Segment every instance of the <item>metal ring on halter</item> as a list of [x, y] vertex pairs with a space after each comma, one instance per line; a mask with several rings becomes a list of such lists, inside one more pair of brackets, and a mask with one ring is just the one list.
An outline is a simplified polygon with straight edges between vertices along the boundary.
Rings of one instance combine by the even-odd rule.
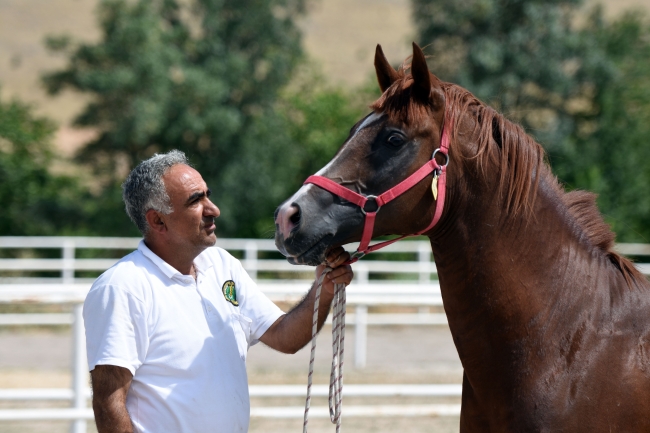
[[358, 251], [353, 252], [350, 256], [350, 260], [357, 258], [359, 259], [363, 258], [366, 254], [367, 253], [363, 252], [356, 250]]
[[448, 154], [443, 152], [440, 148], [436, 148], [438, 149], [435, 149], [432, 155], [431, 159], [435, 159], [436, 154], [439, 152], [445, 157], [445, 161], [444, 164], [441, 165], [441, 168], [447, 166], [449, 162], [449, 156]]
[[[377, 204], [377, 209], [374, 211], [370, 211], [376, 213], [380, 210], [381, 206], [379, 206], [376, 202], [377, 198], [378, 197], [373, 195], [369, 195], [365, 197], [367, 201], [366, 202], [371, 199], [375, 200], [375, 204]], [[360, 208], [363, 214], [366, 215], [367, 211], [365, 210], [363, 206], [360, 207]], [[364, 205], [365, 207], [365, 204]]]

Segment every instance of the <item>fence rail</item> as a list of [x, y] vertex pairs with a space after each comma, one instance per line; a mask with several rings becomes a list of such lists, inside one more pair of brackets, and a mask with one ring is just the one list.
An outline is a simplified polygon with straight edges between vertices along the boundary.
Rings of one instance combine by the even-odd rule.
[[[413, 417], [418, 416], [422, 417], [437, 416], [460, 416], [460, 404], [430, 404], [428, 405], [381, 405], [345, 406], [344, 413], [345, 418], [372, 417]], [[69, 420], [77, 422], [81, 420], [85, 421], [94, 419], [93, 409], [59, 408], [57, 409], [10, 409], [0, 410], [0, 421], [20, 421]], [[266, 407], [252, 407], [249, 414], [253, 418], [294, 418], [301, 419], [304, 415], [304, 407], [296, 406]], [[311, 418], [330, 418], [329, 407], [312, 406], [309, 413]]]
[[[79, 272], [102, 271], [113, 265], [118, 258], [77, 258], [78, 250], [88, 249], [129, 251], [137, 248], [140, 238], [56, 237], [0, 237], [0, 249], [20, 249], [26, 251], [44, 249], [59, 249], [59, 258], [0, 258], [0, 303], [75, 303], [71, 314], [0, 314], [0, 326], [29, 325], [71, 325], [74, 339], [73, 382], [71, 389], [0, 390], [0, 400], [69, 400], [73, 407], [69, 409], [0, 409], [0, 420], [72, 420], [72, 433], [86, 432], [86, 420], [94, 418], [91, 410], [86, 407], [89, 391], [86, 387], [87, 374], [81, 305], [91, 285], [91, 279], [76, 277]], [[422, 311], [416, 314], [368, 314], [368, 307], [386, 305], [407, 305], [423, 307], [442, 306], [442, 301], [437, 276], [428, 241], [415, 240], [395, 243], [382, 250], [381, 260], [364, 259], [354, 265], [355, 279], [347, 291], [347, 300], [356, 312], [347, 315], [347, 322], [355, 327], [355, 365], [361, 369], [365, 364], [367, 326], [392, 324], [407, 325], [443, 325], [447, 323], [444, 314]], [[309, 288], [313, 271], [310, 267], [290, 265], [286, 260], [260, 257], [276, 250], [273, 240], [219, 239], [217, 245], [227, 250], [240, 253], [242, 264], [264, 293], [275, 302], [296, 302]], [[369, 396], [459, 396], [461, 385], [346, 385], [346, 395]], [[403, 405], [345, 406], [345, 416], [442, 416], [460, 414], [460, 405]], [[304, 386], [261, 386], [250, 387], [251, 397], [304, 395]], [[255, 407], [251, 409], [251, 417], [302, 417], [303, 407]], [[617, 244], [616, 249], [623, 254], [636, 257], [650, 256], [650, 244]], [[310, 412], [314, 417], [329, 417], [328, 408], [313, 406]], [[59, 273], [59, 277], [39, 277], [20, 275], [35, 272]], [[392, 261], [384, 258], [406, 252], [417, 259], [404, 260], [401, 256]], [[650, 263], [637, 263], [637, 268], [646, 275], [650, 275]], [[327, 395], [326, 386], [314, 386], [313, 396]], [[347, 247], [352, 251], [357, 246], [353, 244]]]
[[[462, 386], [458, 384], [443, 384], [421, 385], [404, 384], [382, 385], [353, 385], [345, 385], [345, 397], [461, 397]], [[457, 415], [461, 412], [459, 405], [405, 405], [345, 406], [345, 417], [390, 416], [400, 415], [409, 416], [434, 416]], [[0, 410], [0, 421], [49, 420], [60, 420], [93, 419], [92, 409], [8, 409]], [[0, 400], [23, 401], [47, 400], [70, 401], [76, 397], [71, 389], [0, 389]], [[305, 385], [250, 385], [249, 390], [250, 398], [304, 397], [306, 390]], [[258, 406], [251, 409], [251, 417], [280, 418], [300, 418], [304, 413], [304, 407], [279, 407]], [[313, 385], [311, 393], [312, 397], [327, 397], [329, 393], [329, 385]], [[313, 407], [318, 413], [313, 417], [323, 417], [327, 408]], [[85, 399], [91, 398], [91, 389], [85, 388], [82, 393]]]
[[[348, 384], [345, 388], [345, 397], [460, 397], [462, 389], [461, 384], [426, 384], [422, 385], [404, 384], [384, 384], [380, 385]], [[75, 397], [71, 389], [65, 388], [28, 388], [26, 389], [0, 389], [0, 400], [71, 400]], [[249, 385], [249, 394], [251, 398], [302, 397], [306, 395], [306, 386], [302, 385]], [[311, 389], [311, 397], [327, 397], [329, 393], [329, 385], [313, 385]], [[82, 393], [86, 399], [91, 397], [91, 388], [85, 388]]]

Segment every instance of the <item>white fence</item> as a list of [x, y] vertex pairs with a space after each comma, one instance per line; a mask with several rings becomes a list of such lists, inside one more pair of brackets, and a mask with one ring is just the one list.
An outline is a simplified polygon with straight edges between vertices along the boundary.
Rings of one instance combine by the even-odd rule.
[[[72, 389], [0, 390], [0, 400], [69, 400], [73, 404], [71, 409], [14, 409], [0, 410], [0, 420], [64, 419], [73, 421], [72, 432], [85, 432], [85, 420], [92, 419], [92, 411], [86, 407], [89, 391], [85, 386], [88, 377], [85, 355], [85, 344], [81, 306], [92, 282], [92, 278], [81, 278], [78, 273], [86, 271], [103, 271], [115, 263], [118, 258], [80, 258], [78, 252], [85, 249], [130, 251], [137, 248], [138, 238], [43, 237], [0, 237], [0, 249], [19, 249], [25, 252], [41, 249], [59, 249], [59, 258], [37, 258], [25, 256], [18, 258], [0, 258], [0, 273], [20, 274], [0, 277], [0, 303], [74, 303], [73, 312], [69, 314], [0, 314], [0, 325], [72, 325], [74, 352], [72, 371], [73, 380]], [[365, 367], [367, 325], [445, 325], [445, 314], [428, 312], [429, 308], [443, 305], [428, 241], [401, 241], [382, 250], [382, 258], [401, 253], [397, 260], [374, 260], [366, 258], [354, 265], [355, 279], [347, 292], [347, 302], [356, 312], [347, 316], [347, 324], [355, 326], [355, 367]], [[308, 290], [313, 279], [313, 268], [293, 265], [280, 258], [271, 259], [259, 257], [277, 251], [272, 240], [219, 239], [217, 245], [241, 256], [244, 267], [257, 282], [261, 290], [275, 302], [296, 302]], [[460, 385], [347, 385], [346, 396], [417, 395], [460, 396]], [[458, 415], [460, 405], [411, 405], [407, 406], [346, 406], [346, 416], [405, 416]], [[304, 395], [304, 387], [286, 386], [250, 386], [251, 397]], [[302, 408], [252, 407], [251, 416], [268, 417], [302, 417]], [[419, 306], [418, 314], [368, 314], [368, 308], [383, 305]], [[650, 244], [620, 244], [616, 247], [624, 254], [638, 256], [650, 255]], [[312, 408], [313, 417], [327, 416], [327, 408]], [[46, 271], [58, 274], [48, 277], [36, 277], [23, 274]], [[638, 264], [639, 270], [650, 276], [650, 264]], [[315, 386], [314, 395], [325, 394], [325, 390]], [[412, 258], [403, 260], [404, 252]], [[349, 245], [351, 251], [357, 245]]]
[[[367, 314], [368, 306], [387, 305], [418, 305], [424, 310], [431, 306], [442, 306], [442, 301], [428, 241], [408, 241], [391, 245], [381, 252], [388, 253], [411, 253], [418, 260], [365, 260], [354, 264], [355, 282], [348, 288], [347, 303], [355, 307], [355, 314], [348, 315], [348, 323], [355, 326], [355, 367], [362, 368], [366, 362], [366, 326], [371, 325], [401, 324], [406, 325], [435, 325], [447, 323], [444, 314], [422, 313], [417, 315], [407, 314]], [[5, 271], [19, 272], [52, 271], [59, 273], [58, 277], [42, 278], [19, 276], [0, 278], [0, 302], [24, 303], [28, 302], [51, 303], [82, 303], [93, 279], [75, 277], [79, 271], [102, 271], [113, 265], [118, 259], [96, 258], [77, 258], [77, 251], [85, 249], [118, 250], [128, 251], [137, 248], [139, 238], [43, 237], [0, 237], [0, 249], [61, 249], [60, 258], [0, 258], [0, 272]], [[285, 259], [262, 259], [259, 252], [277, 252], [273, 240], [220, 239], [217, 245], [230, 251], [243, 253], [242, 264], [264, 293], [275, 302], [297, 302], [308, 289], [313, 278], [313, 267], [291, 265]], [[72, 315], [29, 316], [25, 315], [0, 316], [0, 324], [36, 324], [73, 323]], [[388, 274], [399, 278], [390, 280], [371, 279], [371, 275], [379, 276]], [[263, 278], [264, 273], [276, 275], [274, 279]], [[279, 280], [278, 275], [285, 277]]]
[[[345, 397], [461, 397], [462, 388], [461, 384], [401, 385], [345, 385]], [[395, 405], [345, 406], [345, 417], [410, 416], [435, 416], [456, 415], [460, 414], [460, 404], [428, 404], [426, 405]], [[0, 410], [0, 421], [33, 420], [84, 420], [93, 419], [93, 410], [84, 406], [67, 409], [18, 409]], [[0, 400], [22, 401], [37, 400], [72, 400], [76, 397], [72, 389], [0, 389]], [[254, 398], [267, 397], [304, 397], [306, 390], [305, 385], [250, 385], [249, 395]], [[304, 407], [281, 407], [265, 406], [251, 408], [251, 417], [276, 418], [301, 418], [304, 414]], [[312, 387], [311, 397], [327, 397], [329, 390], [327, 385], [316, 385]], [[329, 408], [316, 406], [311, 408], [310, 413], [311, 417], [329, 417]], [[84, 399], [90, 398], [91, 394], [90, 389], [86, 388], [83, 393]]]

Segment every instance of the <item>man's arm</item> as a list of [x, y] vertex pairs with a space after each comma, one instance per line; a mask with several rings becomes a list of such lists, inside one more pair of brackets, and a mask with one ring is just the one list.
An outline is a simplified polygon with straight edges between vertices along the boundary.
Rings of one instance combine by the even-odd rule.
[[91, 372], [91, 378], [93, 394], [92, 404], [96, 422], [98, 433], [133, 433], [133, 428], [131, 420], [126, 408], [126, 397], [132, 381], [132, 374], [128, 369], [121, 367], [110, 365], [97, 365]]
[[[284, 353], [295, 353], [307, 344], [312, 338], [313, 313], [316, 290], [316, 284], [326, 265], [319, 265], [316, 269], [316, 278], [312, 287], [305, 297], [288, 313], [278, 318], [260, 338], [263, 343], [274, 349]], [[340, 283], [347, 285], [351, 282], [353, 275], [350, 265], [341, 266], [349, 259], [350, 255], [343, 248], [339, 247], [332, 250], [327, 257], [327, 265], [334, 269], [324, 277], [319, 303], [318, 322], [318, 331], [322, 327], [329, 313], [331, 303], [334, 296], [334, 285]]]

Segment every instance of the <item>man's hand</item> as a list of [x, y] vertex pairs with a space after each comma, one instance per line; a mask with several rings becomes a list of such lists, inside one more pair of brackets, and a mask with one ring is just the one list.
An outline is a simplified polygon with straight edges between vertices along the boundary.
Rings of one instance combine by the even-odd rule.
[[350, 265], [343, 265], [351, 256], [340, 246], [330, 251], [325, 259], [327, 263], [316, 267], [316, 279], [312, 287], [303, 300], [296, 305], [290, 312], [277, 319], [260, 338], [263, 343], [276, 350], [286, 353], [295, 353], [311, 340], [313, 313], [316, 288], [316, 283], [327, 265], [333, 269], [324, 277], [319, 305], [318, 330], [322, 327], [329, 313], [331, 303], [334, 296], [334, 285], [340, 283], [348, 285], [354, 276]]
[[97, 365], [91, 372], [91, 379], [93, 394], [92, 404], [94, 412], [98, 433], [133, 433], [133, 428], [130, 417], [126, 408], [126, 397], [132, 381], [132, 374], [128, 369], [121, 367], [110, 365]]
[[323, 281], [322, 289], [328, 297], [330, 301], [334, 294], [334, 285], [342, 283], [346, 286], [349, 285], [353, 277], [352, 267], [349, 265], [340, 266], [350, 259], [350, 254], [341, 247], [336, 247], [327, 254], [326, 260], [326, 264], [319, 265], [316, 269], [316, 282], [319, 278], [326, 267], [327, 266], [333, 269], [325, 277]]

